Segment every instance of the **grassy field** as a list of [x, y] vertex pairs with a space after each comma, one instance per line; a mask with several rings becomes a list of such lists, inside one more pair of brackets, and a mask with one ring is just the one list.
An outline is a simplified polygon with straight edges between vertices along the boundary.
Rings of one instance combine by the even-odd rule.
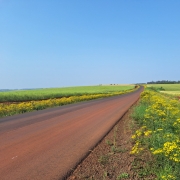
[[180, 95], [180, 91], [160, 91], [160, 92], [173, 95]]
[[75, 87], [55, 88], [40, 89], [30, 90], [21, 90], [5, 92], [0, 92], [0, 102], [19, 102], [35, 100], [41, 100], [58, 98], [65, 97], [81, 95], [96, 94], [102, 94], [115, 92], [127, 90], [135, 88], [134, 87], [134, 85], [117, 85], [115, 86], [81, 86]]
[[153, 87], [157, 89], [161, 89], [161, 86], [164, 90], [165, 91], [179, 91], [180, 93], [180, 84], [148, 84], [147, 87]]

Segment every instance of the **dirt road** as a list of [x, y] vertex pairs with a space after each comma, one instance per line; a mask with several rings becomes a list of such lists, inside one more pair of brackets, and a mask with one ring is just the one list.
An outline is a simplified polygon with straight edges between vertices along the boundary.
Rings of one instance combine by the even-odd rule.
[[42, 180], [61, 179], [85, 157], [90, 150], [95, 146], [114, 125], [120, 118], [139, 97], [140, 92], [144, 89], [142, 87], [135, 92], [125, 95], [101, 99], [53, 108], [45, 110], [8, 117], [0, 119], [0, 180]]

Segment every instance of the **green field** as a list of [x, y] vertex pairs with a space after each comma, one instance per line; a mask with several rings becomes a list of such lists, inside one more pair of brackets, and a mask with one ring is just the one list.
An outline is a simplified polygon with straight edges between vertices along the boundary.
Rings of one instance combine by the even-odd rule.
[[180, 91], [160, 91], [160, 92], [173, 95], [180, 95]]
[[180, 95], [180, 84], [148, 84], [147, 87], [149, 88], [153, 88], [161, 92], [162, 93], [164, 93], [175, 96], [178, 95]]
[[73, 96], [77, 95], [92, 94], [108, 93], [115, 92], [132, 89], [134, 88], [134, 85], [118, 85], [114, 86], [79, 86], [75, 87], [55, 88], [38, 89], [32, 90], [21, 90], [4, 92], [0, 92], [0, 102], [20, 102], [34, 100], [41, 100], [57, 98]]
[[164, 90], [165, 91], [180, 91], [180, 84], [148, 84], [147, 87], [153, 87], [157, 89], [161, 89], [161, 86]]

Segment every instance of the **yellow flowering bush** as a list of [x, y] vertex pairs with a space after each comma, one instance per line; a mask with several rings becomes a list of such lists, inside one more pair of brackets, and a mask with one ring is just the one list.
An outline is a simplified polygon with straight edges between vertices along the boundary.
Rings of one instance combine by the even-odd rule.
[[[149, 150], [156, 159], [157, 163], [162, 164], [166, 167], [161, 169], [161, 174], [165, 174], [167, 175], [157, 175], [157, 179], [180, 179], [180, 120], [180, 104], [178, 100], [172, 99], [161, 94], [160, 93], [148, 90], [145, 90], [141, 95], [140, 104], [137, 108], [141, 109], [141, 117], [137, 112], [137, 117], [133, 118], [138, 122], [141, 127], [137, 130], [135, 132], [132, 136], [132, 138], [135, 144], [132, 149], [130, 153], [133, 154], [137, 154], [144, 149]], [[167, 174], [167, 166], [169, 169], [169, 175]]]

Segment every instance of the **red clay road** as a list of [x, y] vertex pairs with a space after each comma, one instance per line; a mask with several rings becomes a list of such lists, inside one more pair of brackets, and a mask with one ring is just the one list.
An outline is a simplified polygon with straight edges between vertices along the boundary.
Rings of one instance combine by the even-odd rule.
[[81, 161], [87, 154], [107, 133], [123, 115], [138, 99], [140, 94], [143, 90], [143, 86], [135, 92], [129, 94], [84, 102], [43, 110], [9, 117], [1, 118], [0, 121], [0, 180], [42, 180], [63, 179], [65, 175]]

